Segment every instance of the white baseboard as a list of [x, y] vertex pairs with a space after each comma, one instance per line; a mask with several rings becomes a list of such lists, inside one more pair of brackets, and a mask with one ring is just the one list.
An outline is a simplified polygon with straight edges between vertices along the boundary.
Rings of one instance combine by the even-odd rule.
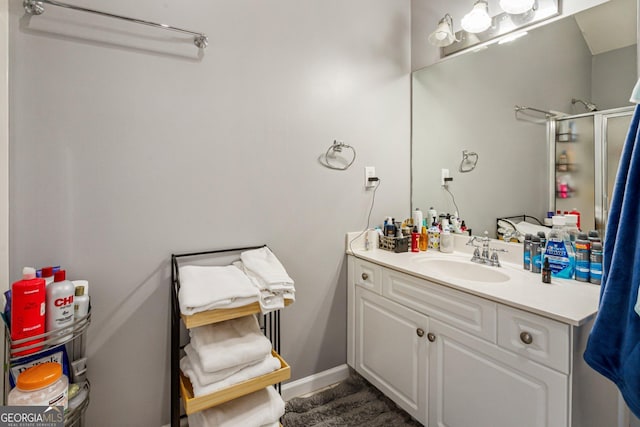
[[295, 397], [301, 396], [323, 388], [341, 381], [349, 377], [350, 373], [350, 368], [345, 364], [293, 381], [283, 384], [281, 393], [283, 400], [287, 401]]

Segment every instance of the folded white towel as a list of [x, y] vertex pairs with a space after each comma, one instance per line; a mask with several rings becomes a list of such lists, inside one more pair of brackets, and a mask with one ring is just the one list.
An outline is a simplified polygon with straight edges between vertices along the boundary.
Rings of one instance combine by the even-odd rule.
[[281, 368], [281, 364], [279, 360], [271, 355], [269, 355], [261, 361], [255, 364], [245, 367], [229, 376], [221, 380], [211, 383], [204, 382], [206, 375], [189, 356], [184, 356], [180, 361], [180, 367], [183, 373], [190, 379], [193, 389], [194, 397], [204, 396], [253, 378], [273, 372]]
[[270, 426], [278, 421], [285, 411], [285, 405], [283, 400], [273, 387], [269, 386], [266, 388], [215, 407], [189, 415], [188, 422], [190, 427], [261, 427], [266, 425]]
[[198, 312], [219, 308], [233, 308], [249, 304], [258, 301], [259, 295], [254, 286], [244, 273], [233, 266], [202, 266], [186, 265], [179, 268], [180, 281], [181, 285], [178, 294], [181, 312], [186, 315], [191, 315]]
[[[295, 300], [295, 289], [293, 284], [285, 285], [285, 290], [269, 290], [266, 283], [252, 271], [247, 268], [242, 261], [237, 261], [232, 264], [244, 272], [256, 288], [259, 289], [260, 297], [259, 302], [262, 314], [266, 314], [270, 312], [284, 308], [285, 306], [284, 300], [286, 299]], [[278, 285], [274, 285], [276, 288]]]
[[271, 290], [293, 290], [294, 281], [290, 277], [281, 263], [268, 247], [256, 249], [242, 252], [240, 256], [245, 267], [255, 273], [256, 276], [266, 284], [265, 288]]
[[271, 344], [261, 331], [256, 318], [252, 315], [190, 329], [191, 345], [200, 358], [203, 369], [208, 372], [212, 372], [257, 362], [263, 359], [271, 353]]
[[253, 362], [239, 365], [233, 367], [212, 372], [205, 371], [200, 359], [198, 352], [194, 350], [191, 344], [187, 344], [184, 349], [186, 354], [196, 374], [202, 384], [209, 384], [223, 380], [229, 377], [244, 368], [253, 364]]

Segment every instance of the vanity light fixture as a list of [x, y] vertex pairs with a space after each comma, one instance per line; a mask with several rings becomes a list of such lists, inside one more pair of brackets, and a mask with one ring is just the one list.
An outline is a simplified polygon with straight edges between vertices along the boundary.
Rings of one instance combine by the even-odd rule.
[[470, 33], [480, 33], [485, 31], [491, 27], [492, 19], [488, 12], [488, 3], [484, 0], [477, 0], [474, 5], [472, 10], [463, 17], [461, 21], [461, 25], [464, 30]]
[[453, 33], [453, 26], [452, 17], [448, 13], [439, 21], [437, 29], [431, 33], [428, 38], [429, 41], [432, 45], [442, 47], [451, 45], [454, 41], [458, 41]]
[[525, 13], [531, 10], [535, 4], [535, 0], [500, 0], [500, 6], [507, 14], [511, 14], [516, 15]]

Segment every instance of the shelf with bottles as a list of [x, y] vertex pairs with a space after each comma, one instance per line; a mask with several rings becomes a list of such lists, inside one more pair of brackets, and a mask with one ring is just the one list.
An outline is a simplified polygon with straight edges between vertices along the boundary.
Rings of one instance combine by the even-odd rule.
[[[68, 360], [69, 382], [73, 380], [79, 386], [77, 399], [69, 398], [69, 406], [64, 415], [64, 427], [82, 426], [84, 412], [89, 404], [89, 394], [90, 386], [89, 382], [85, 377], [86, 372], [85, 345], [86, 332], [91, 322], [91, 309], [90, 304], [87, 315], [74, 320], [72, 324], [64, 328], [17, 340], [12, 340], [9, 326], [5, 321], [5, 347], [4, 358], [5, 368], [3, 398], [3, 404], [7, 404], [8, 395], [11, 388], [10, 377], [13, 369], [18, 369], [24, 363], [34, 363], [40, 356], [47, 359], [56, 357], [51, 354], [60, 353], [67, 355], [60, 363], [65, 364]], [[76, 362], [82, 362], [79, 368], [77, 374], [75, 368]]]
[[556, 142], [561, 143], [574, 143], [579, 141], [578, 134], [574, 133], [557, 133], [556, 136]]
[[557, 164], [556, 165], [556, 172], [571, 172], [576, 173], [574, 172], [579, 172], [580, 166], [579, 168], [580, 165], [576, 163], [559, 163]]
[[[78, 340], [82, 339], [91, 322], [91, 309], [89, 308], [87, 315], [74, 320], [72, 324], [60, 330], [55, 330], [41, 334], [17, 340], [12, 340], [9, 326], [5, 321], [5, 352], [7, 355], [7, 361], [11, 362], [27, 356], [33, 356], [44, 352], [52, 348], [70, 343], [74, 343]], [[38, 349], [27, 354], [20, 354], [34, 349]], [[65, 335], [64, 339], [60, 340], [60, 335]], [[29, 342], [33, 342], [32, 344], [24, 345]]]

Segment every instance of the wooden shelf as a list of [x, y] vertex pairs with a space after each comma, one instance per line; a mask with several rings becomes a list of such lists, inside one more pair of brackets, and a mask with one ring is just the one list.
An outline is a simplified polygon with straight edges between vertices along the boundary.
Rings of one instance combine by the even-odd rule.
[[180, 371], [180, 388], [184, 407], [187, 415], [213, 407], [242, 396], [289, 379], [291, 375], [290, 366], [286, 363], [282, 357], [272, 350], [272, 355], [280, 360], [281, 368], [275, 371], [237, 384], [220, 390], [211, 394], [199, 397], [194, 397], [193, 390], [190, 380]]
[[[190, 315], [180, 314], [187, 329], [214, 323], [220, 322], [253, 314], [260, 313], [261, 311], [259, 303], [255, 302], [241, 307], [226, 309], [219, 309], [211, 310]], [[285, 306], [288, 306], [294, 302], [290, 299], [285, 299]]]

